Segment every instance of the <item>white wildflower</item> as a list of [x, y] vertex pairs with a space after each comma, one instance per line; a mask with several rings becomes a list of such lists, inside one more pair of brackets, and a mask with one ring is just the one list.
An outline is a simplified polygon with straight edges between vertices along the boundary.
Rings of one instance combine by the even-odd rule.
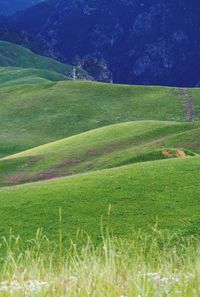
[[76, 282], [77, 281], [77, 277], [75, 276], [69, 276], [68, 280], [72, 282]]
[[13, 281], [4, 281], [0, 282], [0, 292], [17, 291], [23, 290], [29, 292], [38, 292], [42, 290], [43, 288], [48, 286], [48, 283], [43, 281], [33, 280], [29, 280], [21, 283], [16, 280], [11, 280]]

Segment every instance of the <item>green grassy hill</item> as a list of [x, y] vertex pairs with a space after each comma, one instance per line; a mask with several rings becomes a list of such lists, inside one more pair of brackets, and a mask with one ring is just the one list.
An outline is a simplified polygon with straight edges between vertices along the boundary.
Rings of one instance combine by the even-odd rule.
[[[200, 234], [199, 222], [200, 200], [200, 157], [189, 157], [184, 159], [173, 159], [141, 163], [107, 170], [103, 170], [83, 175], [57, 179], [53, 181], [43, 182], [8, 188], [1, 188], [0, 193], [0, 230], [1, 234], [8, 234], [10, 226], [16, 234], [20, 233], [24, 238], [32, 238], [38, 226], [43, 227], [45, 231], [50, 238], [55, 238], [58, 233], [59, 224], [58, 217], [58, 208], [62, 206], [63, 218], [62, 226], [65, 239], [75, 235], [78, 229], [83, 229], [97, 238], [100, 234], [101, 219], [116, 235], [128, 236], [134, 228], [140, 228], [147, 229], [154, 224], [158, 220], [160, 228], [167, 228], [172, 231], [180, 230], [185, 234]], [[111, 208], [110, 216], [108, 216], [109, 204]]]
[[34, 147], [94, 129], [112, 124], [142, 120], [177, 121], [188, 121], [188, 111], [187, 100], [193, 102], [193, 107], [196, 113], [196, 119], [199, 119], [200, 103], [198, 96], [200, 90], [186, 90], [189, 97], [185, 99], [184, 95], [179, 95], [179, 89], [158, 87], [131, 86], [121, 85], [102, 84], [93, 82], [79, 81], [69, 81], [65, 82], [56, 82], [48, 84], [29, 85], [25, 86], [24, 85], [1, 88], [0, 93], [1, 106], [0, 111], [0, 157], [19, 152]]
[[6, 87], [18, 85], [33, 84], [43, 84], [52, 82], [65, 80], [69, 79], [63, 74], [47, 70], [39, 69], [28, 68], [10, 67], [0, 67], [0, 87]]
[[[25, 238], [32, 238], [39, 227], [43, 227], [49, 237], [54, 239], [58, 231], [58, 209], [62, 206], [65, 239], [75, 235], [80, 227], [97, 239], [99, 237], [101, 220], [117, 235], [128, 236], [133, 228], [142, 228], [147, 229], [158, 219], [161, 228], [172, 230], [181, 230], [183, 234], [200, 234], [199, 222], [200, 166], [200, 89], [187, 89], [104, 84], [95, 82], [66, 80], [73, 67], [61, 64], [53, 60], [37, 56], [25, 49], [8, 43], [0, 42], [0, 188], [0, 234], [6, 235], [11, 228]], [[176, 149], [186, 154], [188, 158], [177, 158]], [[170, 152], [169, 156], [163, 155], [163, 150]], [[79, 77], [86, 77], [81, 69]], [[107, 209], [112, 210], [109, 217]]]
[[[30, 68], [48, 70], [46, 71], [51, 71], [62, 74], [68, 77], [72, 74], [72, 71], [74, 67], [69, 65], [63, 64], [55, 60], [34, 54], [29, 50], [25, 48], [15, 44], [3, 41], [0, 41], [0, 67], [5, 67], [9, 66], [11, 67]], [[87, 73], [81, 69], [76, 67], [77, 73], [78, 78], [83, 78], [88, 77]]]
[[[189, 155], [194, 155], [200, 153], [200, 146], [196, 146], [196, 139], [200, 137], [200, 123], [185, 123], [150, 121], [139, 122], [135, 121], [126, 123], [113, 125], [97, 129], [38, 147], [0, 160], [0, 185], [4, 186], [46, 179], [51, 179], [56, 177], [67, 176], [74, 174], [120, 166], [145, 161], [162, 159], [171, 157], [162, 154], [163, 149], [170, 148], [170, 150], [178, 149], [184, 151]], [[172, 157], [177, 157], [172, 153]]]

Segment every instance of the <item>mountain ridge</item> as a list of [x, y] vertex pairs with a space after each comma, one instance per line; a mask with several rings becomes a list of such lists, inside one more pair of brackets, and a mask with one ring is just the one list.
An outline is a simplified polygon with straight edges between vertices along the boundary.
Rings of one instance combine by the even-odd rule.
[[146, 1], [119, 0], [115, 1], [69, 0], [50, 0], [17, 14], [9, 19], [10, 25], [6, 24], [7, 28], [25, 31], [46, 47], [42, 49], [44, 55], [55, 57], [64, 62], [80, 64], [90, 68], [92, 63], [91, 58], [100, 61], [104, 61], [103, 66], [106, 70], [104, 81], [113, 81], [117, 83], [163, 85], [192, 87], [200, 85], [200, 71], [196, 66], [200, 61], [200, 23], [199, 18], [200, 4], [193, 1], [158, 1], [152, 0]]

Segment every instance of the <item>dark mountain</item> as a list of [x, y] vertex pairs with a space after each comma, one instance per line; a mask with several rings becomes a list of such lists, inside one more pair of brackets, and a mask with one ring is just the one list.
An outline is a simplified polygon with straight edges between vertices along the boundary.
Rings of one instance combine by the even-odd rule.
[[112, 71], [114, 82], [119, 83], [186, 86], [195, 86], [200, 84], [200, 37], [200, 2], [195, 0], [85, 0], [51, 0], [19, 13], [9, 19], [10, 28], [16, 28], [25, 31], [39, 42], [45, 44], [44, 54], [57, 58], [64, 62], [80, 64], [93, 74], [97, 71], [96, 76], [102, 78], [98, 80], [111, 80], [111, 75], [108, 68]]
[[0, 15], [11, 15], [18, 11], [23, 10], [38, 3], [42, 1], [43, 0], [0, 0]]
[[10, 29], [5, 26], [1, 26], [1, 23], [0, 26], [0, 39], [3, 41], [8, 41], [17, 44], [19, 44], [30, 49], [34, 52], [42, 55], [45, 51], [46, 47], [45, 43], [42, 44], [42, 43], [33, 37], [31, 36], [26, 32], [22, 30], [20, 30]]

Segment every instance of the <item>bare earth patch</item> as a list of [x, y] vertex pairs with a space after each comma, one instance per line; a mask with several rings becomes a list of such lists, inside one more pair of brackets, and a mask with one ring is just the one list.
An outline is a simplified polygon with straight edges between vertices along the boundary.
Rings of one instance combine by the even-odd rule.
[[178, 150], [169, 150], [165, 149], [162, 151], [162, 155], [166, 157], [173, 157], [184, 158], [188, 156], [184, 151]]
[[179, 89], [178, 94], [183, 100], [183, 104], [186, 111], [186, 117], [185, 115], [186, 121], [192, 122], [196, 120], [197, 120], [197, 116], [196, 116], [193, 102], [191, 97], [188, 93], [187, 89]]

